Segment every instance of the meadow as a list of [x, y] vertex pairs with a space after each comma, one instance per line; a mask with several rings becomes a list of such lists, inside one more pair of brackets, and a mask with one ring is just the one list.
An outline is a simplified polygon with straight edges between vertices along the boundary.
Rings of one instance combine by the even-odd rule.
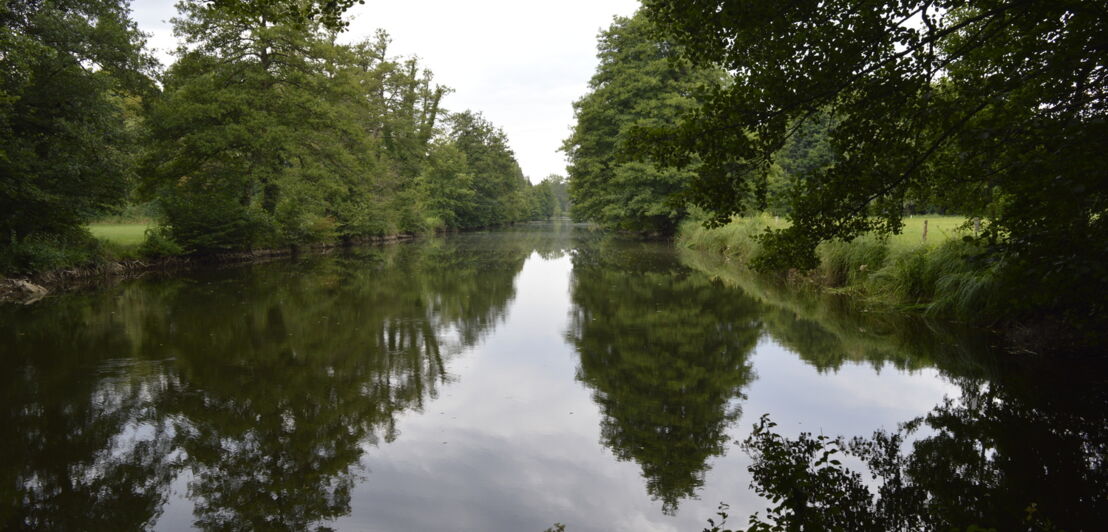
[[154, 225], [151, 223], [95, 223], [88, 226], [89, 231], [95, 238], [122, 246], [138, 246], [144, 241], [146, 229]]

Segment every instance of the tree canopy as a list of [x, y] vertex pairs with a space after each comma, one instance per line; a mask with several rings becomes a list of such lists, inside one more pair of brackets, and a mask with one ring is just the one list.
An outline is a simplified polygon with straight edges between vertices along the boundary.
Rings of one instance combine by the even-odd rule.
[[[1053, 287], [1023, 301], [1049, 304], [1089, 293], [1088, 282], [1102, 295], [1108, 287], [1108, 188], [1103, 177], [1107, 162], [1103, 139], [1108, 131], [1108, 53], [1104, 45], [1108, 19], [1103, 2], [907, 0], [866, 3], [807, 0], [785, 4], [746, 0], [730, 2], [644, 0], [644, 13], [695, 64], [721, 66], [730, 75], [727, 83], [709, 89], [701, 106], [685, 116], [678, 127], [644, 127], [637, 129], [637, 148], [670, 163], [700, 167], [690, 186], [692, 201], [711, 210], [717, 223], [744, 211], [767, 179], [774, 154], [811, 121], [830, 113], [829, 143], [838, 157], [833, 164], [804, 170], [791, 190], [791, 227], [770, 232], [762, 239], [770, 251], [762, 265], [812, 267], [816, 243], [829, 239], [851, 239], [867, 232], [885, 233], [899, 231], [906, 201], [926, 201], [985, 219], [981, 239], [992, 259], [1006, 261], [1006, 271], [1023, 280], [1033, 279]], [[1089, 315], [1103, 310], [1103, 301], [1082, 301]]]
[[148, 78], [155, 62], [141, 51], [145, 41], [132, 22], [125, 2], [102, 0], [75, 0], [64, 2], [11, 1], [0, 6], [0, 246], [15, 245], [30, 238], [72, 233], [91, 218], [104, 213], [123, 200], [133, 179], [132, 164], [134, 129], [129, 126], [125, 111], [134, 99], [153, 88]]
[[4, 65], [0, 96], [0, 272], [32, 273], [96, 261], [102, 250], [83, 228], [90, 221], [119, 209], [126, 202], [142, 202], [159, 222], [144, 246], [147, 254], [203, 253], [345, 242], [373, 237], [505, 224], [554, 215], [552, 188], [534, 189], [522, 172], [503, 132], [477, 112], [444, 110], [441, 100], [448, 92], [416, 58], [391, 57], [385, 31], [354, 45], [338, 42], [346, 24], [341, 15], [358, 0], [255, 2], [182, 0], [173, 29], [181, 41], [173, 63], [162, 73], [142, 50], [143, 40], [123, 2], [103, 0], [77, 0], [69, 2], [8, 2], [0, 10], [0, 64]]
[[569, 138], [565, 140], [562, 147], [569, 159], [569, 191], [573, 201], [574, 217], [618, 229], [633, 231], [671, 233], [686, 212], [683, 199], [677, 197], [694, 175], [692, 171], [649, 161], [627, 160], [618, 154], [627, 140], [627, 132], [634, 126], [671, 126], [679, 116], [693, 108], [696, 102], [692, 93], [697, 86], [719, 78], [714, 68], [696, 69], [678, 57], [674, 48], [654, 38], [649, 24], [642, 16], [629, 18], [617, 17], [610, 28], [600, 34], [598, 46], [599, 67], [589, 83], [589, 92], [574, 104], [576, 122]]

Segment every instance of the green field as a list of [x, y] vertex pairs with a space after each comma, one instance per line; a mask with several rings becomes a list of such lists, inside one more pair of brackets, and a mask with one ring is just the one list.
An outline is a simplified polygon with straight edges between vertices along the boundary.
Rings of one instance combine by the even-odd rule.
[[137, 246], [143, 242], [145, 235], [145, 230], [153, 225], [146, 223], [128, 223], [126, 224], [92, 224], [88, 226], [89, 231], [96, 238], [120, 245], [125, 246]]
[[918, 215], [911, 217], [905, 217], [903, 231], [898, 235], [890, 235], [890, 244], [894, 247], [911, 247], [923, 244], [922, 236], [924, 220], [928, 221], [928, 230], [927, 243], [932, 244], [940, 243], [953, 237], [962, 235], [958, 228], [965, 223], [966, 218], [962, 216]]

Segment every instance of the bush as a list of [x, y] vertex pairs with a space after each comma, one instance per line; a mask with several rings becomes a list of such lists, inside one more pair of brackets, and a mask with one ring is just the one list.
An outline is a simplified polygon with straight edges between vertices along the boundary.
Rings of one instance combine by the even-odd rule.
[[181, 255], [185, 253], [184, 249], [172, 239], [168, 232], [161, 228], [150, 228], [145, 231], [145, 238], [143, 242], [139, 247], [139, 252], [141, 256], [149, 258], [158, 258]]
[[258, 208], [241, 205], [236, 201], [213, 195], [205, 197], [175, 197], [164, 205], [168, 235], [187, 252], [205, 253], [226, 251], [247, 250], [259, 245], [263, 246], [275, 244], [277, 230], [270, 217]]
[[69, 234], [35, 234], [22, 239], [13, 239], [10, 245], [0, 251], [0, 271], [9, 274], [26, 275], [84, 265], [92, 262], [100, 256], [97, 242], [84, 230], [75, 230]]

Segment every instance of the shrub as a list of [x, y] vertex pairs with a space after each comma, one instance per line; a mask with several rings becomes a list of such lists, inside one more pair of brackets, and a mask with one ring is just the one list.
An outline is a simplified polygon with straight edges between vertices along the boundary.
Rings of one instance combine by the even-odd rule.
[[145, 238], [143, 242], [139, 247], [139, 252], [141, 256], [149, 258], [157, 258], [181, 255], [186, 251], [178, 244], [174, 241], [167, 231], [161, 228], [150, 228], [145, 231]]
[[275, 244], [277, 231], [272, 219], [263, 211], [220, 196], [213, 195], [206, 197], [175, 197], [164, 205], [168, 235], [186, 251], [202, 253], [249, 249], [259, 245]]
[[26, 275], [84, 265], [94, 261], [99, 255], [97, 242], [85, 230], [76, 230], [68, 234], [57, 234], [53, 233], [35, 234], [21, 239], [13, 238], [11, 244], [0, 251], [0, 272], [11, 274]]

